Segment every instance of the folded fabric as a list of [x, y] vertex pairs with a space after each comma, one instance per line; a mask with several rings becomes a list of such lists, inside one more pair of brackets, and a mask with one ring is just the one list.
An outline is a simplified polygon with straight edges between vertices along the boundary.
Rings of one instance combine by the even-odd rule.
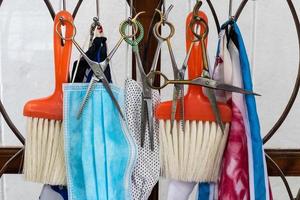
[[197, 183], [190, 182], [186, 182], [174, 180], [172, 180], [169, 182], [168, 189], [168, 193], [167, 200], [188, 200], [196, 184]]
[[[147, 200], [151, 194], [152, 189], [158, 181], [160, 172], [159, 157], [159, 141], [158, 137], [159, 131], [158, 121], [154, 119], [154, 151], [151, 151], [150, 147], [149, 132], [149, 126], [146, 127], [145, 140], [145, 145], [142, 149], [141, 144], [141, 123], [142, 91], [142, 87], [135, 81], [131, 79], [127, 79], [125, 85], [125, 111], [128, 122], [129, 129], [138, 147], [138, 155], [137, 162], [134, 169], [131, 179], [132, 179], [132, 196], [134, 200]], [[153, 91], [152, 95], [153, 103], [153, 109], [154, 111], [156, 106], [160, 101], [160, 100], [158, 91]]]
[[68, 200], [67, 189], [65, 186], [56, 186], [44, 185], [40, 195], [39, 200]]
[[[218, 199], [222, 200], [226, 199], [235, 200], [270, 200], [272, 197], [269, 187], [268, 176], [266, 168], [266, 164], [260, 130], [260, 125], [256, 108], [255, 96], [251, 95], [243, 95], [235, 93], [226, 93], [226, 99], [231, 105], [233, 112], [233, 116], [227, 146], [225, 150], [218, 188]], [[241, 87], [252, 92], [253, 89], [249, 62], [241, 33], [235, 21], [230, 20], [222, 26], [223, 28], [220, 35], [215, 73], [216, 80], [222, 80], [226, 83]], [[206, 199], [212, 194], [207, 193], [205, 197], [199, 198], [199, 200]], [[199, 185], [199, 191], [204, 190], [205, 185]]]
[[[77, 119], [76, 114], [87, 90], [88, 84], [64, 84], [64, 123], [66, 160], [69, 200], [131, 200], [131, 176], [136, 158], [136, 146], [126, 124], [117, 110], [104, 86], [100, 83], [96, 84], [84, 110], [80, 119]], [[114, 85], [110, 85], [114, 95], [122, 108], [124, 108], [124, 94], [122, 90]]]

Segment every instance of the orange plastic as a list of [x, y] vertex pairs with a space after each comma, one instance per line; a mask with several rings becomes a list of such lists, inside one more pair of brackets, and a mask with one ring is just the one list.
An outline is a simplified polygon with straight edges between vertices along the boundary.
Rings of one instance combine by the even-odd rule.
[[[60, 21], [60, 17], [73, 22], [72, 15], [66, 11], [60, 11], [56, 16], [54, 22], [54, 50], [55, 72], [55, 89], [52, 95], [48, 97], [29, 101], [25, 104], [23, 112], [24, 116], [31, 117], [48, 119], [59, 120], [63, 120], [63, 94], [62, 87], [63, 83], [68, 83], [68, 78], [70, 61], [72, 48], [72, 41], [68, 40], [64, 42], [64, 45], [62, 45], [62, 41], [59, 35], [56, 31], [56, 28], [61, 29]], [[73, 26], [69, 23], [65, 23], [65, 37], [70, 38], [73, 34], [74, 30]]]
[[[212, 122], [216, 121], [215, 117], [208, 99], [204, 94], [201, 86], [197, 86], [189, 85], [187, 93], [184, 99], [184, 119], [187, 120], [208, 121]], [[195, 43], [190, 56], [188, 63], [188, 69], [189, 79], [193, 79], [201, 76], [203, 69], [202, 55], [202, 51], [200, 42]], [[172, 101], [164, 102], [159, 104], [156, 110], [156, 118], [158, 119], [167, 120], [171, 119]], [[232, 116], [232, 112], [229, 106], [223, 103], [218, 103], [219, 111], [220, 109], [221, 117], [223, 122], [231, 122]], [[189, 25], [193, 17], [193, 13], [190, 13], [186, 21], [186, 46], [188, 51], [194, 37]], [[207, 22], [208, 20], [206, 14], [200, 11], [199, 10], [199, 15]], [[177, 109], [176, 118], [178, 120], [180, 120], [180, 114], [179, 109]], [[179, 108], [179, 105], [176, 107]], [[207, 39], [206, 44], [207, 46]]]

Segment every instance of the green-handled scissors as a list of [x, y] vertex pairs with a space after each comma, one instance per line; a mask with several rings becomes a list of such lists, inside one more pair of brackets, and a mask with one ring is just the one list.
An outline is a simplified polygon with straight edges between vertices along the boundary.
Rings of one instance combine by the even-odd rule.
[[[139, 44], [142, 40], [144, 35], [144, 31], [143, 27], [141, 23], [135, 19], [131, 20], [133, 21], [127, 21], [128, 25], [133, 22], [137, 24], [137, 27], [133, 26], [133, 29], [139, 28], [138, 29], [139, 35], [138, 37], [128, 38], [128, 37], [123, 39], [128, 43], [128, 44], [132, 46], [132, 48], [141, 77], [142, 83], [142, 106], [141, 111], [142, 109], [141, 126], [141, 146], [144, 147], [146, 128], [146, 124], [148, 124], [150, 141], [150, 147], [151, 151], [154, 151], [154, 130], [153, 113], [152, 94], [152, 90], [147, 83], [147, 75], [145, 71], [144, 70], [142, 62], [139, 51]], [[125, 36], [126, 35], [125, 31], [126, 31], [125, 27], [120, 29], [120, 34]], [[140, 14], [143, 13], [142, 11]]]

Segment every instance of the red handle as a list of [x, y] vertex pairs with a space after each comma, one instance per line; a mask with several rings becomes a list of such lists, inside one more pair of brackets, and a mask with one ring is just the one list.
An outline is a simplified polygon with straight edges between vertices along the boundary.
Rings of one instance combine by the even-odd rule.
[[61, 11], [55, 16], [54, 23], [54, 53], [55, 75], [55, 89], [52, 95], [48, 97], [29, 101], [24, 107], [23, 113], [25, 116], [39, 118], [58, 120], [63, 120], [63, 97], [62, 84], [68, 82], [69, 70], [70, 61], [72, 48], [72, 40], [66, 40], [62, 45], [62, 40], [60, 36], [57, 31], [61, 32], [61, 23], [60, 19], [62, 18], [72, 23], [64, 22], [65, 30], [65, 38], [71, 38], [74, 32], [74, 28], [72, 25], [73, 19], [71, 14], [66, 11]]
[[[201, 42], [199, 41], [200, 42], [195, 42], [188, 62], [188, 74], [189, 80], [191, 80], [197, 78], [202, 75], [203, 67], [203, 62], [202, 53]], [[195, 39], [195, 37], [192, 32], [190, 25], [193, 20], [194, 14], [195, 13], [190, 13], [187, 18], [186, 23], [186, 48], [189, 49]], [[199, 87], [199, 86], [190, 85], [188, 88], [187, 96], [192, 95], [201, 95], [201, 97], [205, 97], [202, 91]], [[200, 11], [199, 10], [198, 16], [200, 16], [207, 23], [208, 23], [208, 19], [205, 13]], [[200, 27], [201, 25], [200, 33], [203, 34], [205, 30], [204, 29], [203, 25], [201, 23]], [[207, 39], [206, 37], [205, 44], [207, 47]]]
[[[73, 19], [71, 14], [66, 11], [60, 11], [56, 16], [54, 20], [54, 50], [55, 72], [55, 89], [54, 93], [62, 93], [62, 84], [68, 82], [69, 70], [72, 46], [72, 41], [70, 40], [65, 40], [63, 45], [62, 40], [57, 31], [61, 31], [61, 25], [60, 18], [62, 18], [68, 21], [73, 23]], [[73, 27], [71, 23], [66, 22], [64, 23], [65, 27], [65, 38], [71, 38], [73, 35], [74, 30]]]

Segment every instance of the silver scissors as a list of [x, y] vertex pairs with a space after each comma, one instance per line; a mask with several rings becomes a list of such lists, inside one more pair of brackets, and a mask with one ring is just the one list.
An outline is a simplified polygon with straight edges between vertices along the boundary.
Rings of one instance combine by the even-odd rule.
[[[202, 78], [207, 79], [207, 81], [212, 80], [213, 80], [211, 76], [210, 75], [208, 61], [207, 52], [205, 44], [205, 41], [207, 37], [209, 32], [209, 28], [207, 23], [199, 16], [198, 15], [198, 11], [199, 11], [202, 4], [203, 3], [199, 0], [194, 9], [194, 15], [191, 24], [190, 23], [191, 30], [194, 36], [200, 41], [202, 52], [203, 67]], [[221, 117], [220, 111], [218, 107], [217, 102], [216, 96], [213, 88], [211, 87], [205, 87], [206, 89], [206, 94], [211, 106], [213, 112], [216, 119], [217, 123], [220, 127], [223, 133], [225, 128], [223, 123]], [[201, 24], [204, 26], [204, 30], [206, 30], [202, 33], [199, 33], [192, 28], [197, 24]]]
[[[198, 77], [192, 80], [169, 80], [166, 75], [159, 71], [153, 71], [147, 75], [149, 81], [148, 83], [151, 88], [157, 90], [165, 88], [166, 86], [171, 84], [186, 85], [195, 85], [204, 87], [216, 90], [220, 90], [228, 92], [240, 93], [241, 94], [250, 95], [261, 96], [261, 95], [254, 92], [250, 91], [231, 85], [219, 82], [210, 78]], [[154, 85], [152, 80], [154, 80], [156, 76], [160, 76], [162, 79], [160, 80], [163, 80], [161, 85], [160, 86], [156, 86]]]
[[[86, 61], [91, 68], [94, 74], [88, 87], [87, 91], [81, 104], [79, 110], [77, 114], [77, 119], [79, 119], [88, 101], [93, 89], [94, 85], [100, 80], [101, 80], [105, 88], [109, 94], [120, 115], [123, 119], [125, 119], [122, 111], [111, 89], [108, 81], [104, 73], [105, 70], [113, 56], [114, 55], [124, 39], [124, 38], [128, 38], [132, 37], [138, 33], [136, 32], [135, 32], [131, 35], [123, 35], [116, 45], [111, 51], [107, 57], [104, 61], [99, 63], [91, 60], [88, 57], [78, 43], [75, 41], [76, 29], [75, 25], [71, 22], [67, 20], [63, 19], [60, 19], [61, 23], [62, 24], [66, 22], [71, 24], [74, 28], [74, 33], [72, 37], [68, 38], [63, 37], [58, 31], [58, 33], [63, 40], [71, 40], [82, 56]], [[125, 21], [121, 23], [120, 28], [126, 29], [127, 26], [131, 26], [135, 27], [136, 25], [137, 24], [132, 24], [124, 23], [127, 21]]]
[[[150, 147], [151, 151], [154, 151], [154, 139], [153, 112], [152, 93], [152, 89], [149, 87], [147, 79], [147, 75], [144, 70], [139, 51], [139, 47], [138, 46], [139, 44], [142, 40], [144, 35], [144, 31], [143, 27], [141, 23], [135, 19], [131, 21], [135, 23], [136, 23], [138, 28], [138, 32], [140, 33], [139, 37], [133, 39], [125, 38], [125, 41], [130, 45], [131, 45], [133, 50], [138, 68], [141, 76], [143, 93], [142, 91], [142, 106], [141, 111], [142, 109], [141, 128], [141, 146], [144, 147], [145, 140], [146, 124], [148, 124], [149, 130], [150, 143]], [[125, 35], [125, 31], [126, 30], [122, 29], [120, 31], [121, 35]], [[129, 21], [125, 23], [132, 23]]]
[[[168, 16], [170, 12], [173, 7], [173, 5], [171, 5], [166, 12], [162, 11], [156, 10], [160, 15], [161, 19], [158, 23], [155, 24], [153, 31], [153, 33], [156, 38], [158, 42], [158, 45], [156, 51], [151, 69], [154, 70], [154, 69], [157, 64], [158, 59], [162, 44], [165, 42], [167, 43], [169, 53], [171, 60], [172, 67], [174, 76], [175, 79], [180, 80], [184, 79], [185, 72], [186, 68], [185, 64], [181, 69], [178, 69], [178, 66], [176, 62], [172, 47], [171, 40], [175, 33], [175, 29], [174, 25], [170, 22], [168, 20]], [[180, 123], [183, 130], [184, 128], [184, 86], [175, 84], [174, 87], [172, 104], [171, 121], [171, 130], [173, 130], [174, 123], [176, 115], [178, 100], [180, 100]], [[168, 26], [170, 31], [168, 36], [163, 37], [160, 33], [160, 29], [166, 25]]]

